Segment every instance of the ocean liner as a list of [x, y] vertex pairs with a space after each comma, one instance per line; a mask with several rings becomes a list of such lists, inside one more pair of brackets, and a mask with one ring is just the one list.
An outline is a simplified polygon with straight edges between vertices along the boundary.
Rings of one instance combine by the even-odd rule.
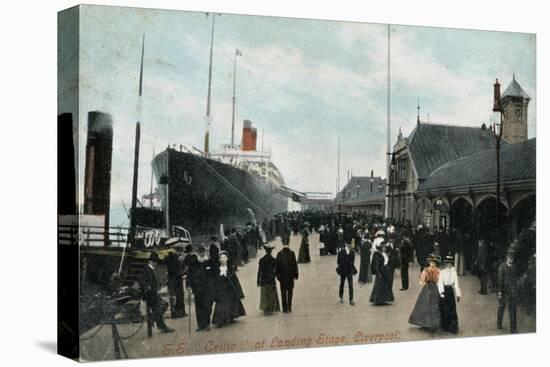
[[247, 222], [264, 218], [296, 208], [303, 194], [286, 187], [283, 177], [278, 169], [271, 160], [271, 152], [256, 151], [257, 132], [250, 120], [245, 120], [243, 126], [242, 145], [227, 144], [222, 146], [221, 150], [207, 154], [195, 148], [190, 149], [182, 146], [178, 150], [174, 147], [169, 147], [154, 157], [152, 165], [159, 192], [164, 223], [163, 227], [168, 229], [178, 226], [188, 229], [194, 237], [203, 237], [219, 233], [220, 223], [227, 229]]
[[[237, 58], [244, 55], [239, 49], [235, 49], [233, 64], [232, 128], [231, 143], [223, 145], [219, 152], [209, 152], [209, 133], [211, 117], [211, 100], [215, 14], [212, 18], [206, 111], [207, 124], [203, 152], [194, 147], [188, 148], [181, 145], [178, 151], [175, 146], [168, 148], [153, 158], [152, 169], [156, 179], [158, 191], [160, 195], [161, 210], [156, 213], [163, 216], [161, 221], [168, 234], [172, 233], [174, 227], [182, 227], [191, 232], [194, 238], [199, 239], [219, 233], [221, 223], [227, 229], [248, 222], [270, 217], [275, 214], [300, 208], [293, 204], [305, 195], [287, 188], [280, 172], [271, 160], [271, 152], [263, 151], [263, 139], [261, 152], [256, 150], [257, 132], [250, 120], [244, 120], [241, 145], [235, 144], [235, 117]], [[140, 210], [144, 215], [151, 210]]]

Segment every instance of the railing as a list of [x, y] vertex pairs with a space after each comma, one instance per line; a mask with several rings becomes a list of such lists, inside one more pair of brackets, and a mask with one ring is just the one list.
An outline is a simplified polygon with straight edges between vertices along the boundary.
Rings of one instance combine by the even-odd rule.
[[127, 239], [129, 228], [125, 227], [109, 227], [107, 232], [103, 226], [89, 226], [63, 225], [59, 224], [58, 227], [58, 244], [63, 245], [74, 245], [100, 247], [104, 246], [119, 247], [126, 247]]

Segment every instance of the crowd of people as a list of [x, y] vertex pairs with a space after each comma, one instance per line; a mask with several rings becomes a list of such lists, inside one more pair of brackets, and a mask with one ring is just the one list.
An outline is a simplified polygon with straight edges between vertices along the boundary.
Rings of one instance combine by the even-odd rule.
[[[246, 315], [242, 301], [244, 293], [237, 275], [239, 268], [248, 264], [257, 256], [259, 248], [266, 251], [258, 261], [257, 285], [260, 289], [260, 309], [266, 316], [281, 311], [291, 314], [294, 284], [299, 275], [299, 266], [311, 262], [310, 235], [316, 231], [320, 237], [316, 248], [321, 256], [335, 256], [339, 279], [338, 300], [343, 304], [346, 287], [350, 306], [354, 304], [354, 276], [358, 275], [359, 286], [374, 282], [369, 300], [375, 306], [392, 304], [396, 301], [393, 293], [395, 270], [400, 269], [401, 283], [400, 292], [409, 290], [409, 265], [417, 260], [421, 273], [419, 278], [422, 288], [408, 322], [434, 332], [439, 329], [457, 334], [459, 326], [456, 304], [462, 296], [458, 278], [468, 271], [480, 277], [480, 294], [497, 293], [499, 302], [497, 327], [501, 328], [505, 307], [509, 309], [511, 333], [517, 332], [516, 314], [517, 284], [512, 252], [505, 255], [492, 242], [479, 239], [475, 240], [468, 233], [457, 230], [436, 230], [431, 232], [423, 226], [414, 227], [385, 221], [381, 217], [359, 213], [289, 212], [265, 219], [259, 224], [249, 223], [241, 230], [233, 228], [220, 239], [213, 237], [208, 245], [190, 246], [175, 245], [176, 252], [165, 259], [168, 276], [169, 304], [172, 318], [185, 317], [184, 286], [193, 293], [198, 331], [209, 330], [211, 325], [222, 327]], [[171, 331], [158, 315], [163, 310], [160, 302], [150, 293], [145, 298], [159, 329], [164, 332]], [[289, 248], [291, 234], [301, 236], [298, 256]], [[283, 248], [274, 256], [272, 242], [279, 236]], [[152, 270], [159, 258], [153, 254], [148, 266]], [[146, 285], [154, 280], [144, 279], [145, 289], [153, 293], [158, 291]], [[359, 270], [355, 265], [356, 253], [359, 257]], [[498, 261], [505, 256], [506, 261]]]
[[[209, 331], [211, 326], [222, 327], [234, 322], [246, 313], [243, 303], [244, 293], [237, 274], [240, 267], [246, 266], [252, 259], [256, 258], [259, 249], [265, 250], [265, 254], [259, 261], [257, 284], [261, 291], [260, 309], [267, 315], [281, 310], [276, 284], [278, 279], [282, 300], [282, 311], [286, 313], [292, 312], [292, 303], [294, 280], [298, 279], [298, 265], [296, 255], [289, 247], [291, 232], [286, 225], [280, 235], [283, 240], [283, 248], [278, 253], [276, 258], [272, 256], [274, 246], [266, 240], [266, 235], [258, 225], [248, 222], [243, 229], [232, 228], [219, 240], [212, 236], [210, 243], [196, 246], [180, 243], [170, 244], [174, 250], [162, 262], [156, 252], [151, 253], [149, 261], [142, 274], [140, 283], [150, 320], [164, 333], [174, 332], [166, 324], [162, 316], [169, 307], [171, 319], [187, 317], [184, 288], [193, 295], [197, 325], [196, 332]], [[165, 265], [169, 302], [165, 302], [159, 295], [159, 281], [157, 277], [157, 267], [161, 262]]]

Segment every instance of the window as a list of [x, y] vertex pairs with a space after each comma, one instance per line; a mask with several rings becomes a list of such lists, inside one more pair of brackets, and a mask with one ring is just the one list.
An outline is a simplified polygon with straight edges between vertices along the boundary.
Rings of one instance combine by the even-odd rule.
[[406, 181], [407, 179], [407, 163], [408, 165], [407, 159], [400, 159], [398, 163], [398, 179], [401, 181]]

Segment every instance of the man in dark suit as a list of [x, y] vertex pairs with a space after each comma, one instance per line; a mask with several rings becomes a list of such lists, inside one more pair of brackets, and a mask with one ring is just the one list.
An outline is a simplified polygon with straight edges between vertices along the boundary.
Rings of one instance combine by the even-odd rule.
[[513, 260], [513, 253], [508, 253], [506, 261], [501, 264], [498, 269], [497, 291], [498, 299], [498, 310], [497, 325], [498, 329], [502, 329], [502, 324], [504, 315], [504, 311], [507, 304], [509, 309], [510, 327], [511, 333], [517, 333], [516, 307], [517, 301], [517, 284], [516, 286], [517, 278], [516, 269]]
[[167, 333], [175, 331], [168, 327], [163, 320], [163, 315], [167, 307], [163, 307], [166, 303], [158, 294], [158, 282], [155, 271], [155, 266], [159, 261], [158, 253], [152, 252], [148, 263], [141, 275], [140, 284], [143, 291], [143, 297], [146, 302], [146, 307], [153, 320], [162, 333]]
[[355, 258], [355, 254], [351, 247], [351, 242], [349, 243], [346, 242], [344, 249], [338, 253], [337, 262], [337, 272], [340, 276], [339, 298], [339, 302], [343, 304], [343, 297], [345, 281], [347, 280], [348, 284], [349, 292], [349, 302], [351, 306], [355, 305], [353, 298], [353, 277], [357, 272], [354, 263]]
[[281, 238], [283, 245], [289, 245], [290, 241], [291, 232], [291, 228], [289, 224], [287, 223], [285, 223], [282, 228], [282, 233]]
[[413, 259], [413, 247], [411, 242], [409, 238], [405, 236], [403, 239], [402, 244], [400, 248], [400, 266], [401, 278], [402, 286], [400, 290], [407, 290], [409, 286], [409, 273], [408, 275], [409, 268], [409, 264]]
[[195, 301], [195, 311], [197, 322], [197, 327], [196, 331], [210, 331], [212, 309], [214, 301], [214, 297], [215, 283], [217, 272], [215, 263], [208, 255], [205, 247], [201, 245], [197, 249], [197, 254], [190, 255], [187, 286], [192, 289]]
[[389, 283], [390, 289], [393, 289], [393, 285], [395, 273], [395, 270], [400, 267], [401, 264], [399, 251], [395, 247], [395, 239], [389, 239], [387, 243], [387, 253], [389, 258], [388, 262], [389, 274]]
[[430, 242], [431, 240], [429, 234], [423, 226], [420, 226], [416, 236], [414, 245], [416, 246], [416, 255], [419, 266], [420, 273], [422, 272], [426, 265], [426, 259], [433, 249], [433, 247]]
[[232, 262], [236, 266], [242, 266], [243, 264], [242, 256], [241, 241], [238, 235], [236, 228], [232, 228], [229, 236], [225, 242], [225, 246], [221, 249], [227, 251]]
[[488, 251], [487, 246], [484, 240], [480, 239], [478, 243], [478, 248], [476, 262], [479, 278], [480, 276], [480, 289], [479, 293], [483, 295], [487, 295], [488, 271], [487, 267], [488, 257]]
[[279, 280], [282, 299], [282, 307], [284, 313], [292, 312], [292, 300], [294, 284], [294, 281], [297, 280], [299, 275], [298, 270], [298, 266], [295, 253], [288, 247], [288, 243], [284, 243], [281, 251], [277, 255], [276, 261], [277, 261], [276, 267], [277, 279]]
[[166, 258], [165, 260], [167, 272], [167, 278], [171, 318], [179, 318], [187, 316], [185, 308], [184, 295], [182, 262], [183, 258], [183, 246], [179, 244], [174, 246], [175, 252], [171, 252]]

